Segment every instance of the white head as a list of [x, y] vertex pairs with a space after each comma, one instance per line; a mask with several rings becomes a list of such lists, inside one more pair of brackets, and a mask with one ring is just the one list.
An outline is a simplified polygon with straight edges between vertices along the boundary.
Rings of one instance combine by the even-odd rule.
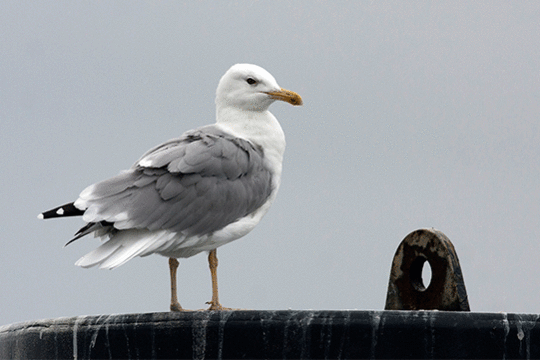
[[229, 69], [223, 76], [220, 81], [216, 93], [216, 105], [218, 108], [223, 107], [234, 107], [241, 110], [254, 111], [265, 111], [276, 100], [280, 100], [288, 102], [293, 105], [302, 105], [302, 100], [299, 95], [291, 91], [283, 89], [279, 86], [273, 76], [264, 69], [258, 66], [250, 64], [236, 64]]

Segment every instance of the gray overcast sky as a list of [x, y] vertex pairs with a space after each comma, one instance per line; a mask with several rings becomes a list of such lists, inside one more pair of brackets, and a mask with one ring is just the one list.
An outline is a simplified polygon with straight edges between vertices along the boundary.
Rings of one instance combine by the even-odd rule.
[[[392, 259], [399, 242], [415, 228], [436, 227], [452, 239], [460, 259], [472, 311], [540, 313], [540, 263], [540, 1], [407, 2], [239, 1], [232, 2], [90, 1], [0, 1], [0, 130], [2, 169], [1, 184], [0, 325], [25, 320], [77, 315], [168, 311], [169, 296], [167, 259], [159, 256], [135, 259], [112, 271], [78, 269], [73, 263], [99, 243], [87, 237], [65, 248], [61, 247], [83, 223], [80, 219], [38, 221], [37, 213], [72, 200], [88, 185], [126, 169], [149, 148], [192, 128], [214, 122], [214, 94], [219, 78], [232, 65], [241, 61], [261, 65], [274, 75], [280, 85], [302, 94], [305, 104], [301, 109], [277, 102], [271, 108], [285, 130], [287, 141], [282, 186], [272, 209], [251, 234], [218, 250], [220, 297], [224, 306], [253, 309], [383, 309]], [[181, 261], [179, 272], [179, 299], [184, 308], [200, 309], [211, 298], [210, 276], [204, 254]]]

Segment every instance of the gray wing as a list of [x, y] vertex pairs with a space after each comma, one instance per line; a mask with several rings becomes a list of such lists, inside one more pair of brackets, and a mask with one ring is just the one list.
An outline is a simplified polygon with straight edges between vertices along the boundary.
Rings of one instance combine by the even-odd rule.
[[199, 129], [187, 132], [180, 138], [171, 140], [150, 150], [137, 161], [131, 169], [112, 178], [93, 185], [82, 192], [74, 206], [85, 211], [83, 219], [90, 223], [113, 223], [115, 229], [127, 229], [131, 228], [155, 230], [165, 229], [177, 232], [181, 231], [191, 235], [204, 235], [220, 229], [254, 211], [266, 202], [272, 191], [272, 173], [263, 166], [263, 151], [248, 141], [236, 138], [211, 125]]

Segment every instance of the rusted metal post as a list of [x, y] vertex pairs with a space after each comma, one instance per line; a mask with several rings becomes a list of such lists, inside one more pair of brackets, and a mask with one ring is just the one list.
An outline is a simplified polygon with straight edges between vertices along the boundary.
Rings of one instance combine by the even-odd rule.
[[[456, 252], [452, 243], [443, 233], [434, 229], [420, 229], [409, 234], [400, 244], [393, 259], [386, 302], [385, 310], [421, 310], [470, 311], [464, 281]], [[427, 261], [432, 271], [431, 283], [426, 288], [422, 280], [422, 269]]]

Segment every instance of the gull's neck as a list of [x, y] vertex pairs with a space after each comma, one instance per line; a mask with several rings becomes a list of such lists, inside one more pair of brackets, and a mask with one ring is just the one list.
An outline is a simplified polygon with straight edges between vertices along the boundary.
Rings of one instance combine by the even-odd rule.
[[285, 139], [283, 131], [278, 121], [268, 110], [258, 111], [253, 111], [240, 109], [233, 107], [218, 107], [216, 117], [217, 125], [231, 132], [236, 136], [243, 138], [265, 148], [271, 148], [276, 151], [282, 156], [285, 148]]
[[285, 146], [285, 138], [284, 133], [278, 121], [268, 110], [258, 111], [253, 111], [245, 110], [233, 107], [221, 107], [217, 106], [217, 120], [216, 125], [224, 131], [229, 133], [237, 137], [245, 139], [262, 148], [267, 165], [275, 172], [277, 183], [279, 187], [279, 179], [281, 172], [281, 167]]

